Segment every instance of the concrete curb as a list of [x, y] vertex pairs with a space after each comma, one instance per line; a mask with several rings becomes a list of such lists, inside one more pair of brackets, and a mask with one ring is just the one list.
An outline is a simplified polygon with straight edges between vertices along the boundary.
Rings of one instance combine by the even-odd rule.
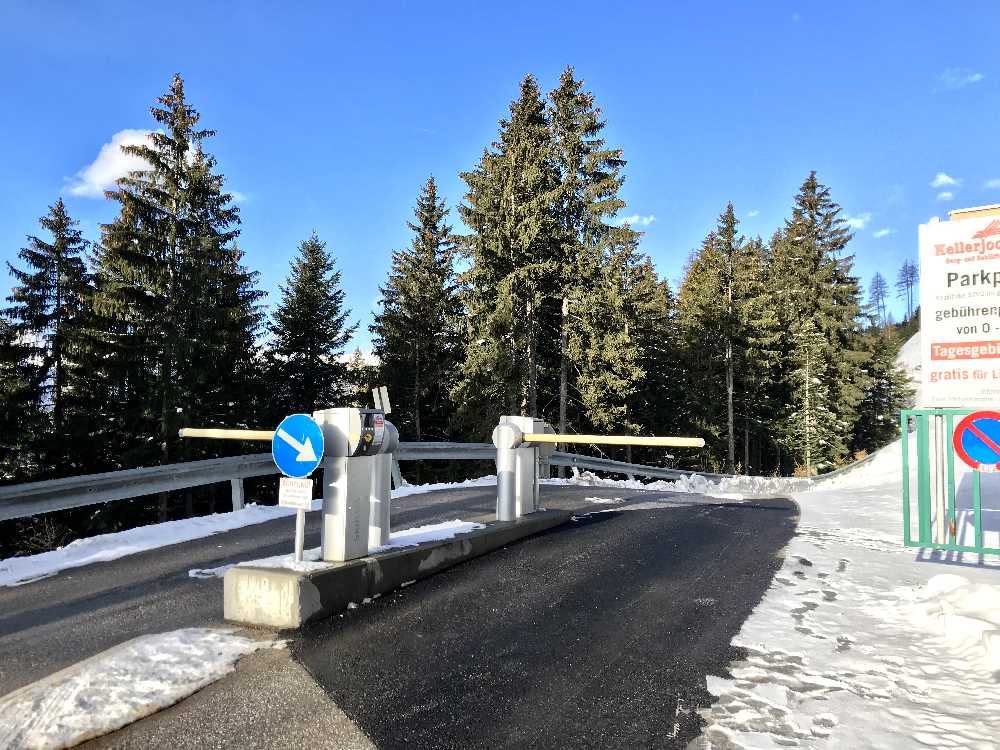
[[230, 569], [224, 576], [224, 617], [227, 622], [283, 630], [297, 629], [347, 608], [348, 604], [388, 592], [408, 583], [425, 578], [452, 566], [488, 553], [496, 549], [566, 522], [573, 514], [568, 511], [549, 510], [532, 513], [510, 522], [494, 522], [488, 526], [448, 540], [432, 542], [332, 565], [322, 570], [305, 573], [279, 568], [240, 566]]

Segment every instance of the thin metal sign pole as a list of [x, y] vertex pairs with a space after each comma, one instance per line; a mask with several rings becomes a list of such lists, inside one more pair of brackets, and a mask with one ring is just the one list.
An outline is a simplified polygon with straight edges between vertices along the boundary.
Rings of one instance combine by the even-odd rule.
[[299, 507], [296, 511], [295, 546], [294, 555], [295, 562], [302, 562], [303, 558], [305, 517], [305, 510]]

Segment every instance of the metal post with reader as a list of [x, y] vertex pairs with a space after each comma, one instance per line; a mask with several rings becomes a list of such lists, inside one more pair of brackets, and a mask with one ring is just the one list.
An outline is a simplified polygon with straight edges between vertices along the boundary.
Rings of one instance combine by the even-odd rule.
[[539, 465], [547, 462], [557, 443], [572, 443], [702, 448], [706, 442], [701, 438], [675, 437], [648, 437], [621, 435], [587, 435], [557, 434], [543, 421], [532, 417], [514, 416], [503, 416], [493, 432], [493, 442], [497, 450], [497, 521], [510, 521], [538, 510], [539, 490]]

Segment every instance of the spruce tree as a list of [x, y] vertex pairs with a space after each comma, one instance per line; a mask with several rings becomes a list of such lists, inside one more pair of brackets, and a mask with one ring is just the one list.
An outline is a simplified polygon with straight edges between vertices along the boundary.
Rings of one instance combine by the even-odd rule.
[[549, 352], [539, 348], [543, 301], [553, 298], [559, 271], [557, 239], [560, 231], [552, 208], [559, 181], [548, 117], [535, 79], [529, 75], [522, 80], [519, 98], [510, 105], [510, 120], [501, 120], [498, 140], [484, 153], [477, 168], [461, 175], [469, 187], [459, 213], [471, 233], [462, 240], [472, 267], [463, 275], [468, 343], [462, 377], [453, 390], [455, 400], [462, 404], [456, 418], [471, 434], [486, 435], [502, 413], [538, 414], [539, 359]]
[[830, 392], [826, 378], [827, 364], [825, 356], [828, 343], [811, 318], [807, 318], [795, 332], [789, 362], [788, 381], [791, 387], [791, 398], [783, 438], [784, 445], [798, 460], [798, 470], [809, 476], [830, 467], [843, 426], [836, 423], [838, 418], [832, 407]]
[[[254, 359], [260, 316], [254, 278], [240, 265], [241, 254], [234, 244], [239, 217], [213, 157], [204, 150], [204, 143], [215, 132], [198, 128], [200, 116], [187, 101], [183, 81], [178, 74], [150, 112], [160, 129], [149, 134], [149, 143], [122, 147], [126, 153], [141, 158], [146, 166], [121, 179], [107, 197], [121, 205], [118, 217], [105, 226], [97, 255], [95, 308], [101, 333], [94, 344], [111, 355], [96, 358], [98, 372], [93, 375], [93, 400], [114, 398], [109, 416], [114, 427], [102, 436], [119, 465], [176, 461], [202, 449], [178, 441], [179, 426], [245, 419], [245, 404], [236, 405], [249, 362]], [[160, 498], [159, 519], [170, 514], [166, 496]]]
[[393, 422], [409, 440], [446, 439], [453, 411], [450, 393], [456, 382], [463, 352], [459, 324], [462, 309], [453, 265], [456, 249], [451, 227], [446, 223], [448, 211], [438, 194], [435, 180], [431, 176], [422, 188], [414, 210], [415, 221], [406, 224], [414, 234], [409, 250], [394, 252], [388, 280], [381, 288], [382, 304], [372, 326], [374, 352], [380, 363], [381, 380], [388, 388], [394, 409]]
[[79, 370], [87, 323], [87, 304], [92, 284], [85, 265], [86, 242], [60, 198], [38, 222], [51, 236], [51, 242], [36, 236], [28, 236], [29, 244], [18, 253], [24, 268], [7, 265], [16, 283], [8, 300], [12, 305], [4, 312], [11, 324], [11, 333], [21, 344], [24, 362], [19, 368], [26, 379], [23, 395], [29, 398], [38, 416], [31, 435], [27, 436], [28, 449], [40, 463], [38, 478], [50, 478], [80, 473], [80, 437], [69, 432], [72, 393]]
[[591, 93], [583, 90], [583, 82], [575, 78], [572, 67], [567, 66], [560, 78], [558, 87], [549, 94], [549, 118], [553, 135], [554, 157], [559, 179], [554, 210], [559, 232], [557, 292], [559, 337], [559, 398], [558, 431], [567, 432], [571, 372], [579, 368], [580, 362], [571, 362], [569, 352], [572, 323], [580, 317], [573, 308], [584, 310], [600, 302], [589, 295], [598, 278], [613, 232], [620, 243], [629, 244], [639, 235], [627, 228], [615, 229], [606, 222], [626, 205], [618, 195], [625, 178], [620, 174], [625, 165], [621, 149], [608, 148], [601, 136], [605, 123]]
[[[345, 404], [359, 408], [370, 408], [373, 400], [372, 390], [378, 385], [382, 385], [379, 380], [379, 369], [377, 365], [371, 363], [360, 348], [356, 347], [346, 361], [346, 368], [347, 382]], [[393, 424], [398, 428], [397, 417], [393, 415]], [[389, 404], [395, 409], [395, 404]]]
[[275, 398], [273, 419], [295, 412], [310, 413], [320, 409], [336, 407], [351, 395], [346, 363], [340, 360], [347, 344], [357, 328], [357, 324], [347, 325], [351, 312], [343, 306], [345, 294], [341, 286], [341, 272], [336, 269], [334, 257], [326, 250], [326, 244], [315, 233], [299, 244], [299, 255], [292, 263], [290, 275], [281, 290], [282, 298], [270, 325], [272, 340], [270, 350], [269, 387]]
[[577, 312], [578, 324], [571, 333], [568, 353], [579, 369], [578, 382], [579, 396], [587, 421], [600, 431], [639, 434], [642, 426], [631, 408], [647, 374], [642, 365], [644, 354], [639, 334], [640, 320], [649, 317], [649, 307], [655, 304], [655, 294], [658, 281], [646, 257], [639, 254], [635, 234], [625, 229], [613, 244], [608, 260], [599, 267], [595, 281], [588, 293], [589, 305]]
[[899, 411], [912, 405], [913, 391], [907, 376], [895, 363], [901, 342], [888, 329], [873, 327], [861, 336], [861, 344], [870, 357], [864, 365], [867, 378], [867, 387], [858, 411], [859, 417], [855, 425], [851, 451], [871, 452], [884, 446], [899, 435]]
[[710, 437], [723, 435], [726, 471], [734, 472], [736, 465], [736, 421], [738, 415], [743, 425], [745, 455], [748, 451], [749, 423], [759, 419], [763, 395], [770, 378], [770, 369], [776, 356], [777, 320], [767, 303], [764, 280], [762, 243], [748, 240], [738, 233], [738, 221], [730, 202], [688, 267], [679, 300], [681, 326], [685, 335], [690, 387], [702, 428]]
[[908, 259], [903, 262], [898, 273], [896, 282], [897, 296], [906, 300], [907, 310], [906, 321], [913, 317], [914, 309], [915, 291], [919, 277], [919, 269], [917, 265]]
[[888, 284], [884, 276], [877, 271], [872, 278], [869, 289], [869, 306], [878, 326], [885, 328], [887, 324], [887, 311], [886, 302], [888, 294]]
[[[629, 411], [635, 421], [640, 424], [642, 434], [659, 435], [689, 434], [692, 423], [692, 411], [684, 373], [684, 363], [681, 357], [682, 341], [678, 320], [676, 300], [667, 280], [657, 279], [652, 261], [646, 256], [635, 290], [644, 295], [642, 304], [638, 306], [633, 336], [640, 352], [638, 363], [644, 375], [630, 402]], [[639, 450], [639, 462], [660, 465], [668, 465], [669, 454], [658, 448]], [[637, 451], [629, 451], [634, 458]]]
[[40, 447], [34, 436], [44, 433], [47, 419], [38, 402], [38, 391], [35, 370], [31, 357], [31, 346], [19, 337], [14, 327], [4, 316], [0, 315], [0, 481], [7, 483], [37, 479], [41, 474], [42, 463], [38, 453]]
[[[829, 188], [819, 183], [812, 171], [796, 195], [792, 216], [772, 243], [769, 275], [782, 331], [781, 349], [785, 359], [782, 368], [786, 376], [779, 402], [790, 403], [799, 382], [786, 374], [801, 371], [801, 356], [797, 353], [807, 339], [811, 342], [809, 352], [819, 357], [810, 359], [810, 372], [818, 379], [832, 417], [830, 423], [833, 428], [822, 443], [823, 460], [815, 461], [815, 445], [810, 449], [812, 464], [822, 463], [827, 467], [845, 457], [867, 384], [864, 365], [869, 355], [858, 347], [857, 336], [860, 331], [861, 291], [857, 278], [852, 273], [853, 257], [843, 253], [852, 236], [837, 204], [831, 199]], [[818, 340], [825, 342], [818, 352], [813, 351]], [[785, 435], [798, 434], [795, 429], [787, 429]], [[795, 451], [801, 459], [803, 451]]]

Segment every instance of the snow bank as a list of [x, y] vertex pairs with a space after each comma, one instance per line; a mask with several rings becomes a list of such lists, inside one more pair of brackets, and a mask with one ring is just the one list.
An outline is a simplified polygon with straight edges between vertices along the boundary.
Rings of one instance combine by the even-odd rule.
[[[243, 510], [149, 525], [124, 531], [77, 540], [59, 549], [35, 555], [0, 560], [0, 586], [14, 586], [49, 577], [63, 570], [116, 559], [141, 552], [192, 540], [292, 515], [296, 512], [287, 508], [249, 504]], [[488, 476], [461, 482], [418, 485], [409, 485], [392, 491], [392, 498], [397, 499], [443, 489], [460, 489], [496, 485], [496, 476]], [[322, 500], [313, 500], [312, 510], [321, 510]], [[191, 577], [199, 577], [196, 571], [190, 571]]]
[[782, 496], [799, 489], [807, 489], [810, 485], [810, 480], [778, 477], [738, 476], [712, 479], [699, 475], [688, 475], [675, 480], [660, 480], [649, 482], [634, 480], [618, 480], [599, 477], [590, 472], [581, 472], [576, 476], [566, 479], [553, 479], [541, 480], [542, 484], [551, 485], [597, 487], [700, 494], [723, 498], [742, 499]]
[[980, 662], [985, 669], [1000, 674], [1000, 585], [977, 584], [960, 575], [943, 574], [931, 578], [923, 589], [917, 592], [911, 610], [914, 616], [914, 622], [938, 636], [955, 652], [964, 654], [972, 662]]
[[232, 671], [239, 658], [261, 648], [276, 646], [275, 642], [253, 640], [224, 629], [191, 628], [136, 638], [0, 698], [0, 747], [38, 750], [68, 747], [113, 731], [175, 703]]

